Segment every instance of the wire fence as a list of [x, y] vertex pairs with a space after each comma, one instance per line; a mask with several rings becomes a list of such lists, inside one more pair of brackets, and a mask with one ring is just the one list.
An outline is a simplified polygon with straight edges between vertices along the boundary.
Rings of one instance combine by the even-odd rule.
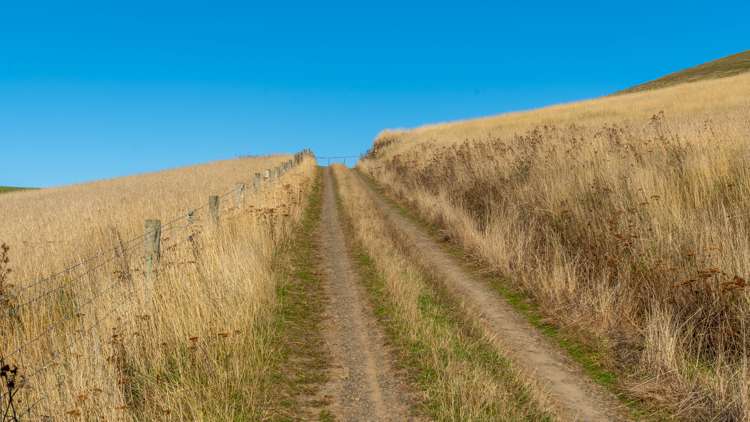
[[330, 166], [332, 162], [334, 163], [341, 162], [346, 166], [348, 161], [353, 163], [357, 160], [361, 158], [361, 155], [348, 155], [346, 156], [316, 156], [317, 159], [322, 161], [324, 160], [326, 161], [326, 165]]
[[[53, 368], [61, 366], [70, 355], [74, 348], [106, 322], [120, 317], [125, 307], [140, 298], [133, 278], [132, 269], [128, 261], [128, 269], [104, 286], [88, 285], [92, 293], [87, 299], [74, 302], [73, 308], [41, 327], [35, 327], [35, 334], [29, 338], [23, 335], [27, 330], [20, 326], [11, 338], [17, 340], [13, 346], [7, 346], [9, 352], [0, 352], [0, 410], [0, 422], [27, 420], [35, 417], [42, 420], [50, 420], [53, 416], [48, 408], [49, 394], [35, 389], [39, 379], [44, 376]], [[198, 221], [207, 210], [211, 215], [203, 215], [211, 220], [234, 209], [241, 208], [241, 204], [230, 205], [223, 208], [212, 209], [210, 201], [191, 209], [171, 219], [156, 229], [146, 230], [141, 234], [126, 240], [119, 240], [115, 246], [80, 259], [77, 263], [36, 280], [27, 280], [17, 288], [18, 297], [29, 296], [9, 305], [5, 317], [21, 321], [21, 314], [34, 315], [38, 318], [42, 316], [43, 304], [51, 298], [57, 298], [109, 265], [124, 259], [130, 254], [130, 258], [143, 267], [137, 270], [142, 274], [148, 265], [148, 247], [141, 247], [140, 252], [131, 257], [139, 244], [156, 235], [166, 243], [159, 253], [167, 253], [186, 243], [195, 241], [195, 236], [201, 233]], [[253, 179], [246, 183], [242, 183], [213, 198], [223, 199], [233, 194], [244, 200], [245, 186], [253, 186], [254, 192], [258, 193], [281, 180], [282, 176], [314, 154], [309, 150], [304, 150], [279, 166], [254, 175]], [[25, 364], [25, 354], [33, 348], [50, 350], [49, 357], [34, 367]], [[175, 230], [185, 230], [193, 228], [190, 234], [170, 244], [165, 242], [176, 237]], [[38, 397], [28, 405], [23, 404], [24, 391], [35, 392]], [[107, 311], [100, 315], [96, 306], [109, 297]], [[66, 380], [58, 375], [57, 389], [61, 388]], [[60, 341], [53, 333], [64, 333], [68, 336]], [[71, 333], [70, 328], [77, 324], [81, 327]]]

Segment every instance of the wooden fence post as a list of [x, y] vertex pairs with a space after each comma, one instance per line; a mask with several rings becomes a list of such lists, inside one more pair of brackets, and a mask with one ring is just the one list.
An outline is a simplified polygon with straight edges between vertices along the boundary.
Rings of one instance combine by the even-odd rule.
[[253, 188], [256, 193], [260, 191], [262, 178], [261, 173], [255, 173], [253, 180]]
[[145, 268], [146, 282], [144, 288], [144, 299], [146, 305], [150, 304], [153, 298], [155, 276], [160, 258], [161, 224], [160, 220], [150, 219], [145, 221]]
[[245, 183], [238, 183], [236, 189], [236, 207], [240, 209], [244, 207]]
[[219, 196], [215, 195], [209, 196], [209, 212], [211, 220], [214, 225], [218, 225], [219, 221], [219, 209], [220, 201]]

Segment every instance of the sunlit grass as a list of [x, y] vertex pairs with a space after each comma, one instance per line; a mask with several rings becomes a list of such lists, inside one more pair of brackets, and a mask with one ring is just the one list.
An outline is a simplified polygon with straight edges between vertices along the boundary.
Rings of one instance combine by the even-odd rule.
[[750, 148], [750, 75], [738, 76], [488, 118], [383, 133], [360, 166], [430, 222], [444, 229], [445, 236], [490, 270], [501, 274], [527, 297], [532, 298], [544, 318], [592, 347], [599, 356], [596, 364], [613, 373], [618, 389], [663, 407], [681, 419], [749, 419], [750, 407], [746, 320], [750, 317], [750, 296], [746, 281], [750, 273], [750, 195], [750, 175], [746, 163]]
[[[314, 160], [308, 158], [276, 182], [255, 193], [251, 185], [254, 174], [278, 165], [290, 156], [229, 160], [200, 166], [67, 187], [0, 196], [0, 242], [9, 245], [7, 266], [12, 269], [0, 290], [0, 354], [19, 366], [27, 381], [17, 397], [21, 411], [33, 404], [34, 418], [67, 416], [95, 420], [264, 420], [274, 408], [273, 372], [279, 348], [274, 332], [278, 305], [276, 296], [280, 273], [274, 262], [276, 252], [289, 241], [300, 219], [315, 172]], [[163, 220], [161, 259], [150, 293], [146, 295], [143, 230], [147, 217]], [[206, 209], [209, 195], [226, 194], [221, 200], [220, 226], [213, 225]], [[232, 191], [240, 181], [248, 185], [243, 203]], [[50, 274], [72, 266], [72, 271], [47, 280]], [[189, 210], [197, 208], [190, 223], [186, 217]]]

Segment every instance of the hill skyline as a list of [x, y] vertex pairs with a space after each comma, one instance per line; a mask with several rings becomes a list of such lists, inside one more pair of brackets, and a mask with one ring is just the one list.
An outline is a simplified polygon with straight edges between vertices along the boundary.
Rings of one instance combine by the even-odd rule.
[[715, 79], [733, 76], [750, 71], [750, 50], [738, 53], [704, 63], [679, 71], [668, 74], [657, 79], [642, 83], [626, 89], [617, 92], [614, 94], [624, 94], [662, 88], [679, 84], [695, 82], [708, 79]]
[[0, 68], [0, 123], [1, 128], [0, 184], [10, 186], [57, 186], [155, 171], [248, 155], [266, 155], [309, 148], [322, 156], [360, 155], [383, 128], [411, 128], [430, 122], [467, 119], [601, 97], [694, 64], [749, 48], [745, 18], [750, 12], [748, 2], [716, 5], [637, 1], [625, 3], [584, 1], [571, 4], [545, 1], [532, 4], [471, 1], [460, 4], [386, 1], [373, 5], [340, 2], [267, 4], [221, 0], [213, 4], [165, 1], [158, 4], [137, 0], [123, 4], [42, 1], [9, 4], [2, 13], [3, 64]]

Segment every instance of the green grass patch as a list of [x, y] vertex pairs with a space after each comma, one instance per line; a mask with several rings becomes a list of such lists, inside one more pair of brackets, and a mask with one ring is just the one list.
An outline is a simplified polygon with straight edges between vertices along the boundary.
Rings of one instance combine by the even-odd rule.
[[[325, 348], [321, 328], [325, 297], [322, 288], [322, 281], [318, 274], [318, 260], [316, 242], [316, 233], [319, 227], [322, 204], [322, 186], [320, 170], [318, 171], [303, 218], [293, 241], [285, 249], [278, 260], [277, 265], [282, 275], [277, 292], [279, 308], [273, 327], [280, 347], [273, 373], [274, 407], [271, 419], [277, 421], [303, 420], [301, 399], [308, 396], [313, 396], [327, 379], [327, 371], [329, 358]], [[320, 420], [331, 420], [328, 412], [324, 410], [318, 416]]]
[[28, 190], [32, 190], [32, 188], [12, 187], [4, 186], [0, 186], [0, 193], [7, 193], [15, 191]]

